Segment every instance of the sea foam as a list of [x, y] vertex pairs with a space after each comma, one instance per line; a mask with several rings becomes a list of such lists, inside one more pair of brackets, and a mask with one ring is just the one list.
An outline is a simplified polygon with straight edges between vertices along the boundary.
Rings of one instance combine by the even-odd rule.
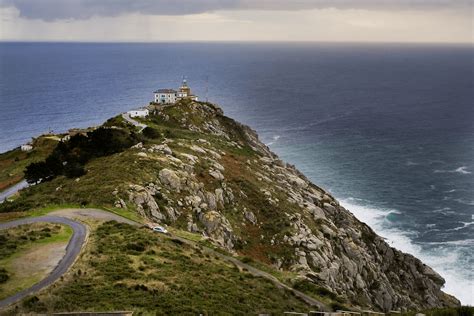
[[441, 242], [436, 244], [428, 243], [423, 248], [423, 244], [415, 243], [412, 240], [409, 233], [400, 230], [389, 226], [387, 215], [395, 213], [397, 211], [380, 209], [369, 206], [364, 206], [357, 204], [356, 199], [350, 198], [340, 201], [342, 205], [356, 216], [361, 221], [369, 225], [376, 233], [385, 238], [389, 245], [406, 253], [412, 254], [430, 266], [442, 276], [446, 281], [443, 291], [453, 295], [457, 298], [464, 304], [474, 305], [474, 296], [472, 295], [474, 287], [474, 282], [472, 272], [463, 262], [462, 255], [459, 247], [468, 247], [472, 246], [472, 242]]
[[452, 173], [467, 174], [471, 174], [472, 172], [467, 170], [467, 166], [462, 166], [453, 170], [447, 170], [437, 169], [432, 172], [436, 173]]

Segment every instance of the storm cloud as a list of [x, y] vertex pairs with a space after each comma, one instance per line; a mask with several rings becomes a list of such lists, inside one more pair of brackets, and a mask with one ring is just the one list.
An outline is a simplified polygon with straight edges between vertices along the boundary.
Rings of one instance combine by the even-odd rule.
[[87, 19], [94, 16], [101, 16], [105, 17], [129, 14], [164, 15], [186, 15], [226, 10], [246, 10], [291, 11], [332, 8], [339, 9], [388, 10], [437, 10], [450, 9], [470, 14], [473, 4], [472, 0], [359, 0], [0, 0], [0, 7], [14, 7], [18, 10], [21, 17], [29, 19], [39, 19], [48, 21], [66, 19]]

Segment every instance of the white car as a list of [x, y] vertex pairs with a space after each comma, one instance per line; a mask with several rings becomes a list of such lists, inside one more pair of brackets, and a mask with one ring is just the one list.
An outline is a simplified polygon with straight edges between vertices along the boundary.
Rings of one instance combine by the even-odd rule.
[[167, 229], [161, 226], [156, 226], [152, 228], [152, 230], [159, 233], [168, 234], [168, 233]]

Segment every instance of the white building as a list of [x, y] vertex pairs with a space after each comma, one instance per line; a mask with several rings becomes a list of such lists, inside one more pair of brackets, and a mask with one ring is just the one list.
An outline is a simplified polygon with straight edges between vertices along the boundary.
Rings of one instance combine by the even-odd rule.
[[145, 108], [139, 108], [141, 109], [136, 109], [128, 111], [129, 116], [133, 118], [136, 117], [145, 117], [149, 115], [149, 110]]
[[158, 90], [154, 92], [154, 101], [155, 103], [164, 104], [172, 104], [176, 103], [177, 99], [177, 91], [173, 89], [158, 89]]
[[160, 89], [154, 92], [154, 102], [160, 104], [173, 104], [182, 99], [189, 99], [194, 101], [198, 101], [198, 97], [192, 94], [190, 88], [187, 84], [186, 78], [184, 79], [181, 86], [177, 91], [173, 89]]
[[23, 144], [25, 145], [21, 145], [21, 150], [25, 152], [31, 151], [33, 148], [33, 146], [29, 144]]

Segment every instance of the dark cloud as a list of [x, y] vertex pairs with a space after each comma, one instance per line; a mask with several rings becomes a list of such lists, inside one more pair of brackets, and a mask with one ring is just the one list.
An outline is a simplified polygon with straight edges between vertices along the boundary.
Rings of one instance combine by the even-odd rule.
[[136, 13], [158, 15], [183, 15], [224, 10], [244, 10], [249, 9], [272, 10], [298, 10], [323, 8], [385, 10], [404, 10], [409, 9], [424, 10], [443, 9], [447, 8], [461, 10], [472, 11], [473, 0], [370, 0], [0, 0], [0, 6], [14, 6], [20, 11], [20, 15], [25, 18], [51, 20], [62, 19], [86, 19], [92, 16], [115, 16], [130, 13]]

